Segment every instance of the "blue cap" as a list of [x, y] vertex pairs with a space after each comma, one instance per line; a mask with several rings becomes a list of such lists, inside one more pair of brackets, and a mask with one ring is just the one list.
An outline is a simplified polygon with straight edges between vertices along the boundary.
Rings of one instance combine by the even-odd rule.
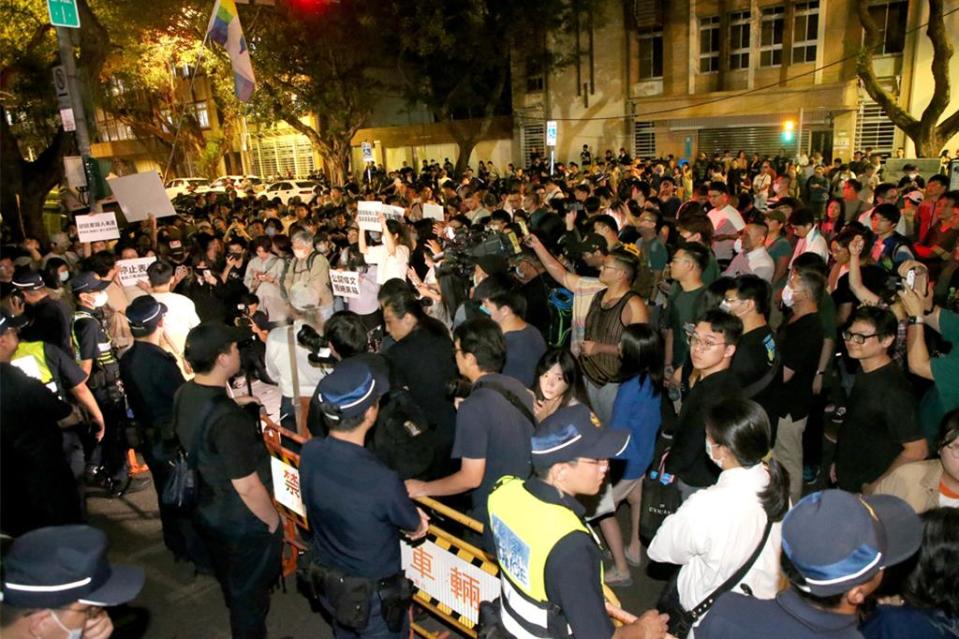
[[101, 530], [85, 525], [68, 525], [36, 529], [16, 538], [4, 559], [3, 600], [5, 604], [20, 608], [59, 608], [76, 602], [101, 607], [119, 605], [136, 597], [145, 582], [142, 568], [112, 565], [107, 560], [107, 537]]
[[127, 307], [125, 314], [134, 333], [152, 329], [156, 326], [168, 310], [166, 305], [158, 301], [151, 295], [143, 295], [134, 299]]
[[540, 424], [531, 440], [532, 466], [539, 468], [548, 468], [554, 464], [568, 462], [579, 458], [596, 459], [607, 459], [617, 457], [625, 451], [631, 435], [626, 431], [602, 428], [590, 410], [581, 403], [563, 408], [555, 412]]
[[94, 293], [105, 289], [110, 285], [110, 281], [106, 280], [102, 280], [97, 277], [95, 273], [88, 271], [78, 273], [69, 282], [71, 289], [74, 293]]
[[42, 276], [39, 272], [29, 269], [16, 270], [12, 279], [12, 283], [17, 289], [30, 291], [43, 289], [45, 286]]
[[782, 526], [782, 549], [804, 580], [805, 584], [794, 584], [800, 589], [817, 596], [830, 596], [844, 593], [854, 586], [870, 581], [880, 570], [905, 560], [917, 551], [921, 543], [922, 527], [920, 519], [909, 505], [899, 498], [888, 495], [861, 496], [840, 490], [826, 490], [808, 495], [797, 503], [785, 516]]
[[27, 317], [23, 314], [15, 316], [5, 310], [0, 310], [0, 334], [4, 333], [8, 330], [23, 328], [28, 322]]
[[318, 397], [321, 411], [326, 419], [335, 423], [344, 418], [349, 418], [364, 414], [366, 410], [390, 390], [388, 377], [381, 371], [374, 370], [363, 360], [352, 358], [340, 362], [318, 385]]

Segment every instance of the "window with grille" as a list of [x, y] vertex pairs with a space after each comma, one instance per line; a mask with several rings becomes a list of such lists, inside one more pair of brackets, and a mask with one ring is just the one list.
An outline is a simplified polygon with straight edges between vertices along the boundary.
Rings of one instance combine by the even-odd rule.
[[531, 93], [542, 92], [545, 86], [544, 69], [543, 61], [540, 57], [536, 56], [527, 59], [525, 64], [526, 92]]
[[877, 55], [886, 55], [899, 54], [903, 52], [908, 8], [908, 1], [896, 1], [894, 2], [876, 3], [869, 7], [869, 14], [880, 29], [879, 46], [873, 53]]
[[710, 73], [719, 71], [720, 31], [720, 16], [712, 16], [699, 19], [699, 69], [701, 73]]
[[857, 119], [855, 149], [863, 149], [870, 146], [874, 152], [887, 153], [892, 153], [894, 149], [896, 127], [884, 112], [881, 107], [867, 96], [862, 96], [860, 100]]
[[792, 63], [797, 64], [809, 62], [815, 62], [817, 51], [819, 19], [819, 0], [813, 0], [808, 2], [798, 3], [795, 7], [792, 54]]
[[656, 156], [655, 126], [653, 122], [640, 122], [636, 121], [634, 125], [634, 157], [641, 158], [651, 158]]
[[762, 10], [760, 42], [760, 67], [766, 67], [780, 66], [782, 62], [784, 26], [784, 6], [766, 8]]
[[663, 77], [663, 36], [661, 31], [659, 32], [639, 34], [638, 38], [639, 50], [639, 58], [638, 62], [639, 78], [641, 80], [659, 79]]
[[749, 11], [730, 13], [730, 62], [729, 66], [730, 70], [747, 69], [749, 66], [750, 32], [750, 24], [751, 16]]
[[526, 125], [522, 127], [522, 152], [523, 166], [528, 167], [531, 165], [533, 156], [543, 157], [543, 151], [545, 147], [545, 126], [543, 123]]

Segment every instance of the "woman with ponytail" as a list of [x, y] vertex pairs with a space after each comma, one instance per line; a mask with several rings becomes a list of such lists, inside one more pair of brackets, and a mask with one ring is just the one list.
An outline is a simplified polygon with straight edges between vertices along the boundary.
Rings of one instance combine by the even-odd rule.
[[722, 471], [716, 484], [693, 494], [676, 512], [665, 520], [648, 549], [650, 560], [681, 565], [674, 589], [667, 588], [661, 606], [662, 611], [671, 613], [670, 626], [672, 632], [677, 610], [691, 611], [748, 563], [761, 543], [762, 547], [751, 566], [731, 588], [732, 592], [745, 593], [760, 599], [772, 599], [777, 593], [780, 576], [781, 521], [789, 507], [787, 472], [776, 460], [764, 461], [771, 449], [770, 424], [765, 412], [754, 400], [728, 399], [714, 405], [706, 414], [706, 454]]

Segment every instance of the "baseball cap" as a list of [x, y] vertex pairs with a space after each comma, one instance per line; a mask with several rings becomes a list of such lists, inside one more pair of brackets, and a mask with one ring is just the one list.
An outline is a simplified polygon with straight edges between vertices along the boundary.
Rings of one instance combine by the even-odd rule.
[[26, 316], [22, 314], [18, 316], [14, 316], [5, 310], [0, 310], [0, 336], [8, 330], [21, 328], [27, 324], [28, 320]]
[[806, 583], [797, 587], [816, 596], [830, 596], [840, 594], [873, 578], [878, 571], [907, 559], [919, 549], [922, 536], [922, 525], [918, 516], [905, 501], [890, 495], [861, 496], [840, 490], [825, 490], [808, 495], [797, 503], [785, 516], [782, 526], [782, 549]]
[[85, 525], [69, 525], [40, 528], [26, 533], [15, 540], [4, 558], [3, 602], [17, 608], [59, 608], [75, 602], [102, 607], [119, 605], [135, 598], [145, 582], [142, 568], [109, 564], [107, 560], [107, 537], [101, 530]]
[[319, 382], [317, 397], [320, 403], [320, 408], [325, 418], [334, 422], [364, 414], [366, 410], [390, 390], [388, 376], [382, 371], [372, 369], [367, 362], [352, 357], [341, 362]]
[[105, 289], [110, 285], [110, 281], [104, 280], [100, 280], [94, 272], [87, 271], [85, 272], [80, 272], [69, 281], [70, 286], [73, 293], [91, 293], [98, 292]]
[[45, 286], [42, 276], [39, 272], [29, 269], [23, 269], [15, 272], [11, 282], [17, 289], [33, 291], [43, 289]]
[[585, 236], [583, 240], [574, 247], [573, 252], [580, 255], [589, 252], [602, 251], [605, 253], [608, 249], [608, 245], [605, 239], [600, 235], [596, 233], [590, 233]]
[[130, 325], [131, 329], [135, 335], [139, 332], [144, 333], [150, 332], [159, 322], [168, 310], [166, 305], [158, 301], [151, 295], [144, 295], [134, 299], [128, 306], [126, 310], [126, 316]]
[[539, 468], [548, 468], [554, 464], [572, 461], [578, 458], [605, 459], [616, 457], [624, 452], [631, 438], [627, 431], [599, 427], [588, 408], [580, 404], [561, 408], [540, 424], [531, 440], [533, 466]]
[[217, 355], [223, 352], [225, 347], [240, 340], [239, 331], [219, 321], [209, 321], [202, 323], [191, 329], [187, 336], [184, 349], [184, 357], [193, 367], [199, 362], [207, 362], [215, 359]]
[[917, 205], [922, 203], [924, 198], [922, 192], [918, 190], [914, 190], [904, 196], [904, 199], [906, 199]]

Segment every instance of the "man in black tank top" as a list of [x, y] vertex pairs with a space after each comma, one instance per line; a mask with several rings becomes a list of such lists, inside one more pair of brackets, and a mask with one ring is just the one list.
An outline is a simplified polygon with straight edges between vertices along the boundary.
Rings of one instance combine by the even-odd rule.
[[603, 424], [608, 424], [612, 415], [612, 408], [619, 385], [621, 362], [619, 351], [619, 341], [625, 326], [635, 323], [644, 323], [648, 321], [648, 313], [645, 303], [631, 288], [638, 264], [636, 255], [624, 247], [612, 251], [605, 259], [600, 271], [599, 280], [608, 287], [594, 297], [586, 318], [585, 335], [579, 354], [586, 381], [587, 392], [592, 408]]

